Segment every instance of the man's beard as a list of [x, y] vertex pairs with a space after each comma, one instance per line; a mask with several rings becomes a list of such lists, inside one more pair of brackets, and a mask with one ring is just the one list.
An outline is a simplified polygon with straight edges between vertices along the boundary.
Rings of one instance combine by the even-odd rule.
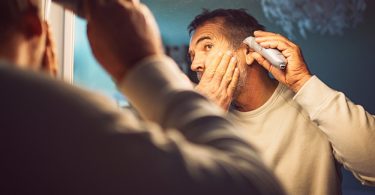
[[246, 84], [247, 72], [245, 71], [241, 73], [240, 74], [239, 80], [238, 82], [233, 95], [232, 101], [235, 101], [238, 97], [243, 91]]

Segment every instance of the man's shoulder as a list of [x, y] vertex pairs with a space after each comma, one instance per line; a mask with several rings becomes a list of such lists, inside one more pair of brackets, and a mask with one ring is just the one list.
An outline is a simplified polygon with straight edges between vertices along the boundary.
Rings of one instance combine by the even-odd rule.
[[0, 67], [0, 85], [2, 89], [7, 91], [11, 94], [15, 95], [19, 94], [20, 95], [28, 93], [28, 96], [36, 97], [37, 96], [67, 96], [71, 95], [73, 96], [77, 95], [80, 96], [85, 94], [88, 95], [86, 91], [73, 86], [61, 81], [52, 78], [42, 73], [38, 73], [30, 71], [22, 70], [18, 68], [12, 67], [12, 65], [7, 66], [3, 64]]
[[116, 110], [117, 108], [105, 97], [101, 95], [93, 93], [67, 83], [52, 78], [46, 75], [23, 70], [9, 66], [4, 65], [0, 65], [0, 90], [2, 93], [2, 99], [3, 103], [8, 102], [6, 106], [12, 107], [10, 106], [18, 107], [21, 105], [26, 104], [29, 108], [33, 108], [37, 110], [41, 107], [50, 107], [50, 111], [54, 110], [58, 111], [69, 110], [70, 114], [78, 114], [77, 112], [83, 113], [83, 111], [90, 112], [96, 111], [98, 113], [102, 110]]
[[[3, 121], [6, 126], [12, 125], [14, 129], [18, 125], [23, 127], [29, 122], [29, 128], [38, 126], [45, 130], [49, 128], [92, 129], [96, 129], [102, 131], [116, 129], [116, 125], [122, 126], [125, 130], [138, 128], [140, 121], [128, 110], [120, 110], [117, 106], [106, 97], [102, 95], [90, 92], [58, 80], [53, 79], [39, 73], [34, 73], [16, 68], [6, 67], [0, 65], [0, 89], [1, 93], [0, 110], [0, 116], [4, 116]], [[14, 126], [14, 121], [21, 121], [25, 124], [18, 124]]]
[[310, 121], [308, 114], [303, 108], [301, 105], [296, 102], [293, 98], [295, 96], [295, 92], [294, 92], [286, 86], [282, 84], [278, 84], [281, 85], [280, 90], [278, 91], [280, 99], [279, 104], [275, 104], [271, 110], [275, 111], [275, 109], [282, 111], [285, 111], [286, 114], [290, 115], [294, 113], [296, 117], [298, 115], [305, 119], [305, 120]]

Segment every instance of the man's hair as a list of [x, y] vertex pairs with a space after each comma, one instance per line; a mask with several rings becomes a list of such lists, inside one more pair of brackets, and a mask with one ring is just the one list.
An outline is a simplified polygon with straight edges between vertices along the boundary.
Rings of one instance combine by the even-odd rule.
[[258, 22], [254, 17], [247, 13], [245, 9], [218, 9], [211, 11], [204, 9], [202, 13], [196, 16], [193, 21], [189, 24], [188, 29], [190, 37], [194, 31], [201, 26], [207, 23], [213, 22], [214, 23], [222, 23], [223, 27], [221, 30], [224, 36], [228, 39], [231, 44], [232, 48], [238, 48], [241, 44], [244, 39], [249, 36], [253, 36], [254, 31], [259, 30], [265, 30], [264, 26], [258, 23]]
[[22, 13], [23, 12], [28, 9], [32, 9], [33, 10], [41, 16], [42, 15], [44, 2], [43, 0], [0, 0], [0, 35], [3, 35], [7, 33], [10, 28], [14, 27], [14, 26], [20, 18], [20, 17]]

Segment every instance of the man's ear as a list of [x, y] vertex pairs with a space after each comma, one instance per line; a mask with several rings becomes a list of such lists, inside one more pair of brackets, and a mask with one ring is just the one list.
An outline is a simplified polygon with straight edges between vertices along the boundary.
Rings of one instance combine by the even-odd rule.
[[22, 14], [21, 19], [21, 29], [27, 39], [32, 39], [32, 38], [41, 36], [43, 33], [43, 24], [41, 19], [38, 14], [37, 10], [33, 8], [30, 8]]
[[247, 46], [243, 48], [243, 51], [245, 56], [246, 64], [248, 65], [252, 65], [254, 63], [254, 59], [251, 55], [252, 51], [253, 53], [254, 51], [250, 49], [250, 47], [246, 45]]

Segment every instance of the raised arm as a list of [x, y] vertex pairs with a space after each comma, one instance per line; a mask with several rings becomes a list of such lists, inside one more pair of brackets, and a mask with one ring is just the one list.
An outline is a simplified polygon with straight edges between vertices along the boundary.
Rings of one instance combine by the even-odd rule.
[[375, 117], [366, 111], [362, 106], [354, 104], [341, 92], [336, 91], [330, 88], [321, 81], [314, 75], [298, 92], [294, 98], [308, 113], [310, 117], [328, 137], [333, 147], [336, 159], [344, 165], [344, 167], [352, 171], [355, 176], [364, 184], [371, 185], [375, 185], [375, 151], [373, 148], [375, 141]]
[[375, 141], [375, 117], [369, 113], [361, 105], [356, 105], [352, 102], [342, 93], [331, 89], [316, 77], [311, 75], [305, 63], [299, 47], [284, 37], [273, 33], [259, 31], [255, 33], [256, 39], [263, 47], [279, 49], [288, 60], [287, 68], [285, 71], [274, 68], [261, 56], [255, 52], [253, 55], [255, 59], [272, 73], [278, 81], [283, 83], [291, 88], [296, 94], [294, 100], [300, 104], [309, 115], [311, 120], [319, 126], [319, 127], [327, 136], [332, 145], [336, 159], [344, 165], [344, 167], [352, 171], [355, 176], [364, 184], [375, 185], [375, 151], [373, 148]]

